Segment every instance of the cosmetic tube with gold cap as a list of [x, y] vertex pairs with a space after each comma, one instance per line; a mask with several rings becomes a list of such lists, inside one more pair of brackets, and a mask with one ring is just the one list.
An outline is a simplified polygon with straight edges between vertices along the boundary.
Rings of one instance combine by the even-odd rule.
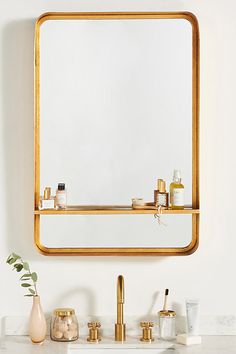
[[50, 187], [46, 187], [44, 190], [44, 195], [40, 199], [39, 209], [54, 209], [55, 207], [55, 201], [54, 197], [51, 196], [51, 189]]
[[156, 203], [155, 203], [157, 207], [169, 208], [168, 207], [168, 193], [166, 191], [166, 185], [164, 180], [158, 180], [160, 181], [158, 185], [159, 188], [158, 189], [156, 197]]

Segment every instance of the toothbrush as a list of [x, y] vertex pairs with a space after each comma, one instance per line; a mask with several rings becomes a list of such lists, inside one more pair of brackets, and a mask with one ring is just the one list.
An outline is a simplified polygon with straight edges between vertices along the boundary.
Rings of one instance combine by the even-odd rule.
[[163, 311], [168, 311], [167, 306], [167, 300], [169, 292], [169, 289], [165, 289], [165, 296], [164, 300]]

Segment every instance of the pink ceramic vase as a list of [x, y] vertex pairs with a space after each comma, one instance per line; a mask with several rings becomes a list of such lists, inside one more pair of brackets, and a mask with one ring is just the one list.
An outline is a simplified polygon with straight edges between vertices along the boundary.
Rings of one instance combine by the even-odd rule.
[[34, 296], [33, 299], [33, 304], [30, 315], [29, 322], [29, 335], [33, 343], [40, 343], [44, 341], [46, 336], [46, 322], [45, 318], [40, 302], [40, 297], [38, 296]]

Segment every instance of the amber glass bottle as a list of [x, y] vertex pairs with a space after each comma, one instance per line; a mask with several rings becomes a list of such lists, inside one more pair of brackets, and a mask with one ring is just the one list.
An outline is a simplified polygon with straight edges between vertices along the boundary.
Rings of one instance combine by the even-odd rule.
[[166, 188], [165, 181], [161, 180], [160, 183], [159, 188], [157, 192], [157, 196], [156, 205], [158, 207], [168, 208], [168, 193], [166, 192]]

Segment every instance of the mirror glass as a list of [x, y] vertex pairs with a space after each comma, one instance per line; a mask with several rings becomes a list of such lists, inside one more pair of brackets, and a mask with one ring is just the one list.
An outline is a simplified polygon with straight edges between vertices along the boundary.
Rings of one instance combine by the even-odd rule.
[[[172, 19], [59, 19], [49, 19], [40, 25], [40, 141], [40, 195], [45, 187], [50, 186], [54, 194], [59, 182], [65, 183], [67, 190], [67, 203], [72, 206], [95, 205], [131, 206], [133, 198], [142, 198], [147, 202], [153, 202], [157, 179], [162, 177], [166, 182], [167, 191], [172, 178], [174, 169], [180, 169], [185, 190], [185, 204], [192, 206], [192, 73], [193, 62], [192, 43], [192, 24], [184, 18]], [[41, 243], [47, 248], [146, 248], [186, 248], [192, 240], [192, 215], [162, 215], [160, 226], [154, 215], [119, 215], [41, 215]]]

